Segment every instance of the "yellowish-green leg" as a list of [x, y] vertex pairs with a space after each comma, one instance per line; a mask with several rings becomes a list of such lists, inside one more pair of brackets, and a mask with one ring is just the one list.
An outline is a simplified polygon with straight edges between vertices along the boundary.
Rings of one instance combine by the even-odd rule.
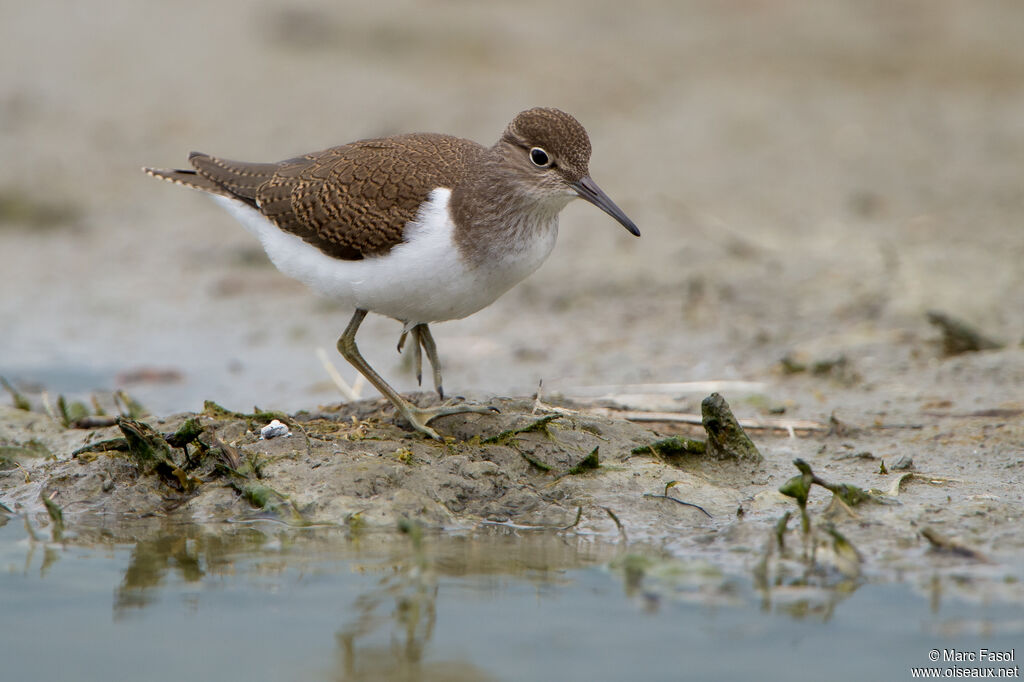
[[[426, 354], [431, 366], [434, 386], [440, 397], [444, 399], [444, 394], [442, 383], [441, 370], [435, 342], [429, 329], [428, 325], [424, 323], [416, 326], [413, 331], [416, 335], [419, 342]], [[420, 362], [417, 362], [417, 375], [420, 376]], [[416, 359], [419, 360], [418, 354]]]
[[[354, 339], [359, 327], [368, 312], [362, 309], [357, 309], [343, 334], [338, 341], [337, 347], [342, 356], [391, 402], [402, 416], [417, 430], [437, 440], [443, 440], [428, 424], [431, 420], [441, 416], [464, 413], [494, 413], [494, 408], [464, 404], [444, 405], [429, 408], [419, 408], [401, 397], [365, 360], [360, 353]], [[421, 345], [425, 349], [433, 367], [435, 383], [440, 391], [440, 375], [436, 352], [436, 346], [428, 330], [425, 342], [423, 331], [416, 332], [420, 327], [427, 328], [424, 323], [413, 328], [417, 351]], [[404, 339], [404, 333], [399, 345]]]

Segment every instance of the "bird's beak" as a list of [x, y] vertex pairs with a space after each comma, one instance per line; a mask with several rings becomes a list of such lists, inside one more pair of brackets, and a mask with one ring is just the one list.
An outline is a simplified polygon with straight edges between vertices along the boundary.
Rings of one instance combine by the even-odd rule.
[[624, 213], [599, 187], [589, 176], [585, 176], [571, 185], [580, 197], [593, 204], [614, 218], [626, 228], [629, 232], [638, 237], [641, 233], [637, 227]]

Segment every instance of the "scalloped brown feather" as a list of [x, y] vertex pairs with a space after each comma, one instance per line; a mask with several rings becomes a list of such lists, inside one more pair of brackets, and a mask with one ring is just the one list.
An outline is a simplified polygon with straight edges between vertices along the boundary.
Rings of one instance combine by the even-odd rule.
[[438, 187], [454, 188], [461, 180], [465, 167], [488, 153], [483, 146], [468, 140], [440, 134], [411, 134], [355, 142], [276, 163], [246, 163], [193, 153], [189, 160], [199, 177], [187, 177], [187, 171], [147, 171], [152, 174], [202, 190], [241, 199], [258, 210], [281, 229], [299, 237], [330, 256], [348, 261], [385, 254], [402, 241], [405, 227], [414, 218], [431, 191]]

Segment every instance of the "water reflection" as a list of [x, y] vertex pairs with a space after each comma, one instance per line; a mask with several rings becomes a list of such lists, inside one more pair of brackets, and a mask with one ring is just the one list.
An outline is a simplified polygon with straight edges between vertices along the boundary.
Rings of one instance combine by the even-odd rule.
[[[894, 589], [853, 582], [854, 590], [821, 576], [801, 576], [799, 563], [770, 565], [766, 585], [710, 562], [680, 558], [654, 548], [602, 544], [586, 538], [492, 528], [482, 533], [422, 533], [412, 525], [403, 533], [351, 533], [341, 528], [289, 528], [265, 521], [204, 527], [161, 519], [100, 519], [93, 525], [73, 524], [56, 543], [37, 521], [33, 540], [16, 517], [0, 530], [0, 600], [5, 606], [0, 619], [9, 649], [24, 655], [5, 659], [5, 679], [24, 679], [86, 657], [102, 662], [82, 668], [81, 680], [116, 679], [132, 665], [145, 665], [150, 679], [181, 679], [193, 660], [204, 660], [205, 677], [235, 679], [424, 680], [560, 679], [588, 674], [594, 679], [625, 679], [641, 665], [649, 679], [679, 678], [681, 659], [713, 669], [714, 660], [730, 660], [733, 672], [761, 670], [757, 661], [785, 660], [796, 642], [816, 640], [814, 651], [802, 650], [810, 680], [817, 660], [830, 665], [840, 659], [851, 669], [870, 663], [833, 653], [848, 637], [858, 637], [858, 648], [875, 648], [934, 645], [935, 632], [979, 632], [992, 649], [1019, 617], [983, 604], [970, 611], [951, 607], [948, 593], [938, 603], [939, 585], [954, 585], [944, 577], [923, 576], [934, 604], [905, 586]], [[46, 654], [54, 648], [30, 633], [45, 630], [62, 640], [59, 657]], [[189, 655], [166, 659], [168, 647]], [[742, 644], [750, 652], [737, 658], [731, 654]]]
[[142, 608], [150, 603], [169, 572], [177, 572], [185, 582], [195, 582], [201, 580], [206, 573], [201, 566], [201, 559], [194, 539], [182, 536], [163, 535], [153, 539], [138, 542], [131, 552], [131, 556], [122, 583], [115, 592], [114, 613], [130, 608]]
[[337, 610], [333, 664], [323, 673], [331, 680], [489, 680], [499, 679], [466, 659], [440, 660], [429, 652], [437, 627], [440, 584], [471, 577], [483, 593], [498, 593], [505, 581], [514, 580], [534, 585], [537, 593], [568, 582], [565, 573], [608, 560], [616, 548], [581, 539], [529, 533], [522, 535], [498, 527], [484, 533], [438, 536], [409, 525], [404, 533], [351, 533], [341, 528], [292, 529], [265, 524], [213, 529], [189, 524], [149, 521], [123, 524], [119, 527], [80, 528], [60, 545], [39, 540], [30, 543], [30, 553], [43, 549], [51, 566], [70, 545], [118, 547], [134, 539], [113, 598], [114, 621], [158, 604], [166, 593], [183, 593], [184, 600], [196, 600], [194, 593], [227, 580], [252, 582], [256, 599], [260, 593], [289, 593], [320, 576], [357, 575], [369, 583]]
[[[375, 566], [363, 566], [363, 570], [380, 572], [381, 576], [374, 588], [358, 596], [353, 604], [355, 614], [335, 635], [338, 646], [338, 664], [332, 680], [493, 680], [498, 678], [467, 661], [428, 661], [426, 654], [437, 624], [439, 589], [442, 578], [501, 576], [525, 579], [538, 587], [563, 582], [563, 572], [598, 562], [612, 550], [608, 547], [573, 541], [551, 535], [527, 534], [524, 538], [511, 531], [493, 529], [488, 533], [453, 537], [439, 543], [428, 537], [414, 524], [402, 528], [409, 542]], [[391, 632], [388, 643], [374, 643], [373, 638], [381, 630]]]
[[[341, 680], [390, 679], [424, 679], [424, 652], [433, 635], [437, 615], [438, 579], [435, 570], [428, 562], [423, 547], [422, 528], [405, 523], [404, 530], [409, 539], [409, 554], [396, 561], [391, 570], [384, 575], [375, 588], [358, 596], [354, 605], [356, 616], [335, 635], [340, 650], [339, 673], [334, 677]], [[463, 666], [444, 663], [440, 667], [430, 666], [432, 672], [428, 679], [447, 679], [432, 673], [452, 674], [460, 669], [459, 677], [465, 679], [488, 679], [468, 663]], [[390, 644], [359, 646], [359, 640], [388, 625], [382, 611], [392, 605], [389, 616], [394, 629]]]

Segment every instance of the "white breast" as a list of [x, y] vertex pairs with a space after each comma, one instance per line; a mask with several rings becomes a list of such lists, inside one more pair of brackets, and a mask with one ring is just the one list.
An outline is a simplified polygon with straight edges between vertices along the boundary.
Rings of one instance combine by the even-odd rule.
[[455, 226], [447, 209], [451, 190], [439, 187], [433, 191], [413, 222], [406, 226], [404, 242], [396, 246], [386, 255], [354, 261], [344, 261], [327, 256], [300, 238], [281, 230], [256, 210], [241, 201], [217, 195], [210, 195], [259, 240], [273, 263], [281, 272], [302, 282], [318, 293], [337, 300], [350, 307], [364, 309], [411, 323], [428, 323], [465, 317], [485, 307], [538, 268], [551, 252], [557, 238], [557, 216], [532, 228], [533, 238], [503, 252], [496, 261], [474, 265], [461, 255], [453, 239]]

